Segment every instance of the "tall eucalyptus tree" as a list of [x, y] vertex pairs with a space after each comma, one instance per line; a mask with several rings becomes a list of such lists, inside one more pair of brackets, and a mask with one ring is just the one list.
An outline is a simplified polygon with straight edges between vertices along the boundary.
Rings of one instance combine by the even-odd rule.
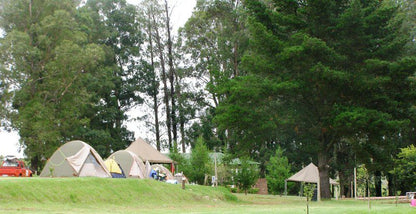
[[79, 136], [79, 128], [89, 125], [89, 120], [84, 114], [93, 93], [87, 86], [91, 79], [96, 73], [96, 68], [104, 59], [104, 51], [102, 47], [88, 42], [88, 35], [76, 20], [79, 1], [71, 0], [64, 0], [59, 2], [50, 0], [33, 0], [29, 1], [1, 1], [1, 27], [6, 34], [1, 40], [1, 61], [4, 66], [2, 70], [2, 77], [12, 88], [8, 92], [12, 93], [11, 100], [13, 109], [11, 118], [12, 126], [18, 130], [21, 144], [25, 149], [25, 155], [30, 159], [32, 167], [36, 170], [40, 169], [42, 163], [59, 145], [75, 136]]
[[107, 156], [113, 151], [123, 149], [133, 140], [133, 133], [128, 131], [124, 122], [128, 119], [126, 114], [132, 107], [144, 102], [139, 92], [143, 91], [142, 84], [144, 72], [143, 64], [140, 63], [141, 49], [143, 41], [141, 29], [138, 20], [138, 13], [135, 6], [127, 3], [125, 0], [89, 0], [81, 9], [84, 13], [82, 19], [84, 23], [89, 29], [90, 42], [97, 43], [103, 46], [106, 53], [106, 58], [99, 68], [100, 72], [104, 74], [105, 82], [92, 82], [90, 85], [93, 90], [96, 90], [95, 103], [91, 110], [91, 128], [86, 130], [83, 135], [102, 155]]
[[[206, 137], [210, 136], [209, 139], [204, 139], [210, 149], [222, 147], [228, 139], [224, 136], [225, 130], [219, 130], [212, 122], [213, 115], [211, 115], [226, 96], [225, 94], [220, 94], [216, 92], [216, 87], [231, 78], [239, 77], [241, 74], [239, 67], [242, 55], [247, 46], [247, 40], [244, 16], [242, 12], [242, 6], [240, 0], [211, 0], [207, 1], [198, 1], [194, 12], [182, 29], [180, 34], [184, 44], [182, 48], [184, 53], [190, 55], [190, 64], [187, 75], [196, 78], [198, 82], [204, 85], [207, 93], [204, 98], [206, 106], [201, 109], [209, 120], [202, 119], [200, 122], [206, 121], [206, 125], [195, 123], [192, 127], [196, 130], [202, 130], [202, 126], [209, 127], [211, 134], [203, 135]], [[217, 139], [222, 138], [223, 143]], [[211, 135], [216, 132], [215, 136]], [[228, 136], [232, 135], [230, 132]]]

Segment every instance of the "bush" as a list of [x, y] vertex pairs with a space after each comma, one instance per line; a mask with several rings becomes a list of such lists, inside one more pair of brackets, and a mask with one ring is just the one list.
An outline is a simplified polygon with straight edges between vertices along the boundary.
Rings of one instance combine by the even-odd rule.
[[266, 169], [267, 171], [266, 177], [268, 186], [268, 192], [274, 194], [274, 195], [283, 193], [285, 189], [285, 179], [289, 178], [290, 172], [290, 165], [289, 165], [287, 157], [283, 156], [283, 152], [281, 148], [279, 147], [276, 151], [275, 155], [271, 157]]
[[238, 191], [238, 188], [234, 187], [230, 187], [230, 192], [235, 193], [239, 192]]
[[205, 179], [205, 175], [209, 173], [209, 154], [208, 150], [203, 141], [202, 137], [199, 137], [196, 143], [195, 147], [192, 151], [190, 161], [190, 169], [188, 176], [190, 180], [199, 184], [203, 184]]
[[395, 168], [392, 172], [395, 176], [399, 191], [400, 190], [403, 192], [409, 191], [414, 189], [416, 185], [416, 148], [414, 145], [410, 145], [410, 146], [406, 148], [402, 148], [400, 153], [396, 156], [398, 156], [395, 160]]
[[236, 172], [234, 177], [236, 181], [239, 188], [247, 194], [248, 190], [250, 189], [252, 185], [254, 185], [257, 180], [258, 176], [258, 170], [257, 165], [251, 164], [252, 160], [251, 162], [248, 158], [242, 158], [241, 160], [241, 164]]
[[259, 188], [250, 188], [252, 189], [248, 190], [248, 193], [251, 194], [257, 194], [259, 192]]

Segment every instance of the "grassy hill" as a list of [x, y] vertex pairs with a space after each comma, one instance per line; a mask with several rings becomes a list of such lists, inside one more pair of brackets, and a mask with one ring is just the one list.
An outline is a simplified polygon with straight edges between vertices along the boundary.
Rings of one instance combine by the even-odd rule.
[[[93, 178], [0, 178], [0, 211], [9, 211], [18, 209], [45, 212], [50, 208], [53, 210], [55, 206], [62, 207], [74, 207], [83, 208], [93, 207], [98, 208], [97, 213], [104, 212], [107, 208], [109, 209], [120, 206], [125, 207], [138, 207], [151, 210], [154, 208], [173, 207], [186, 207], [198, 204], [213, 205], [224, 203], [232, 201], [237, 201], [237, 197], [224, 188], [216, 188], [194, 185], [187, 185], [184, 191], [179, 185], [168, 184], [148, 179], [115, 179]], [[82, 212], [81, 209], [76, 212]]]
[[[306, 213], [306, 205], [305, 198], [294, 196], [284, 196], [232, 194], [223, 187], [215, 188], [205, 186], [187, 185], [185, 190], [181, 189], [181, 185], [173, 185], [151, 180], [125, 179], [81, 178], [0, 178], [0, 213], [112, 213], [233, 213], [268, 213], [301, 214]], [[371, 201], [371, 211], [367, 201], [348, 200], [314, 202], [310, 204], [310, 213], [328, 214], [333, 213], [346, 213], [350, 214], [363, 213], [389, 213], [393, 214], [414, 213], [416, 209], [411, 207], [407, 204], [395, 204], [393, 200], [383, 201]]]
[[151, 205], [160, 204], [160, 202], [171, 204], [204, 200], [223, 201], [235, 201], [238, 199], [224, 188], [216, 188], [194, 185], [187, 185], [185, 190], [181, 189], [181, 185], [176, 185], [168, 184], [148, 179], [114, 179], [92, 178], [9, 178], [5, 179], [0, 179], [0, 203], [16, 201], [52, 203], [83, 203], [88, 204], [105, 203], [116, 204], [143, 203]]

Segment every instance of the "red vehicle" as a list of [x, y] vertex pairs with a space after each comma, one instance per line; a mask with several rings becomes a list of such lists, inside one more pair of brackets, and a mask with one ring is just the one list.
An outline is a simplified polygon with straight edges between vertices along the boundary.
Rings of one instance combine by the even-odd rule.
[[32, 177], [32, 171], [26, 168], [24, 162], [20, 160], [13, 156], [6, 156], [0, 167], [0, 176], [4, 176], [5, 177], [9, 176], [18, 177]]

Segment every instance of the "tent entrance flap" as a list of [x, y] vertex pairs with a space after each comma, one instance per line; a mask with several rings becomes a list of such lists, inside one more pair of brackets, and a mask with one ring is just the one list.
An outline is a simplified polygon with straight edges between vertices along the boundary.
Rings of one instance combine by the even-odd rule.
[[77, 153], [71, 156], [66, 158], [68, 162], [72, 167], [77, 174], [79, 174], [81, 169], [82, 168], [85, 161], [90, 153], [90, 151], [87, 146], [83, 146]]
[[79, 174], [80, 177], [108, 177], [107, 173], [105, 171], [102, 167], [98, 162], [96, 158], [90, 153], [87, 157], [85, 161], [83, 166], [80, 171]]

